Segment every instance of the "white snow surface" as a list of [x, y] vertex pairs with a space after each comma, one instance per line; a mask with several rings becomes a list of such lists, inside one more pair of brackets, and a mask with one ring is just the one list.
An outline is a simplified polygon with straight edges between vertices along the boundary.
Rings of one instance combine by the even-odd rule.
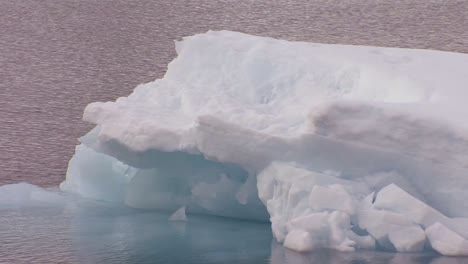
[[97, 127], [83, 137], [70, 164], [62, 189], [96, 199], [121, 202], [133, 207], [172, 210], [183, 208], [189, 213], [202, 213], [248, 219], [271, 220], [274, 237], [290, 249], [308, 251], [323, 247], [351, 251], [361, 248], [373, 248], [408, 252], [432, 250], [448, 255], [468, 255], [468, 145], [468, 107], [465, 102], [468, 97], [468, 55], [437, 51], [317, 44], [279, 40], [226, 31], [211, 31], [176, 41], [177, 58], [170, 63], [164, 78], [138, 86], [132, 94], [112, 102], [90, 104], [85, 108], [84, 119]]

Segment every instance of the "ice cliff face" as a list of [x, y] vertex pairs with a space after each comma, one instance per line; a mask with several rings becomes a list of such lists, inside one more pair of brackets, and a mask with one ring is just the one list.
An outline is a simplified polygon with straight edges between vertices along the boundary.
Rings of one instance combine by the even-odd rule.
[[84, 120], [96, 124], [96, 128], [83, 137], [70, 164], [62, 189], [96, 199], [123, 202], [132, 207], [174, 210], [184, 207], [188, 213], [201, 213], [249, 219], [270, 220], [275, 238], [289, 248], [301, 251], [324, 247], [346, 250], [361, 248], [381, 248], [405, 252], [432, 249], [446, 255], [468, 255], [468, 152], [468, 108], [465, 103], [468, 92], [468, 55], [431, 51], [299, 43], [252, 36], [234, 32], [222, 31], [191, 36], [175, 44], [179, 56], [170, 63], [165, 78], [138, 86], [130, 96], [111, 102], [90, 104], [85, 110]]

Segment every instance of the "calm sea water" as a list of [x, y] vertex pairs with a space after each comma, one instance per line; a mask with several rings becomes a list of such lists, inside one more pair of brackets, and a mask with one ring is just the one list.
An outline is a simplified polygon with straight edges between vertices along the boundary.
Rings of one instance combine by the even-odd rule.
[[171, 222], [167, 213], [124, 208], [112, 205], [68, 197], [68, 202], [61, 204], [38, 204], [31, 206], [0, 207], [0, 263], [39, 263], [89, 263], [188, 264], [361, 264], [419, 264], [423, 263], [436, 264], [459, 264], [468, 263], [468, 259], [444, 257], [433, 254], [398, 254], [387, 252], [358, 251], [350, 253], [322, 250], [306, 254], [301, 254], [284, 248], [273, 241], [269, 223], [255, 222], [205, 216], [189, 215], [187, 222]]
[[[68, 161], [73, 153], [78, 138], [92, 127], [81, 121], [82, 111], [89, 102], [112, 100], [129, 94], [137, 84], [163, 77], [167, 63], [175, 56], [173, 40], [185, 36], [212, 30], [226, 29], [290, 40], [445, 50], [468, 53], [468, 1], [462, 0], [267, 0], [98, 0], [0, 0], [0, 185], [24, 181], [44, 186], [55, 186], [63, 180]], [[253, 228], [259, 231], [258, 239], [235, 248], [242, 258], [229, 259], [227, 251], [211, 245], [223, 244], [223, 237], [214, 232], [210, 232], [212, 243], [198, 245], [197, 240], [185, 238], [176, 243], [187, 244], [178, 260], [172, 244], [165, 244], [168, 235], [167, 221], [159, 220], [156, 213], [121, 213], [101, 214], [95, 209], [66, 210], [49, 208], [43, 212], [35, 210], [0, 210], [0, 262], [36, 263], [72, 262], [83, 259], [85, 263], [116, 261], [118, 256], [126, 262], [141, 262], [140, 256], [148, 256], [147, 260], [160, 258], [155, 263], [193, 263], [243, 263], [259, 263], [272, 257], [293, 259], [293, 263], [310, 263], [304, 261], [333, 260], [352, 263], [377, 263], [373, 253], [354, 255], [324, 252], [306, 256], [270, 249], [271, 234], [267, 225]], [[407, 257], [383, 254], [376, 257], [382, 261], [393, 259], [393, 263], [426, 263], [428, 258], [413, 256], [415, 262], [408, 262]], [[188, 225], [188, 233], [203, 229], [204, 223]], [[210, 256], [211, 261], [189, 255], [192, 250], [197, 257], [204, 251]], [[141, 225], [150, 227], [151, 221], [164, 227], [141, 230]], [[95, 239], [96, 233], [107, 239], [102, 246]], [[144, 239], [147, 231], [154, 232], [154, 239]], [[246, 227], [238, 229], [239, 235], [252, 229]], [[446, 259], [435, 258], [436, 263], [448, 263]], [[362, 256], [370, 257], [371, 262], [363, 262]], [[235, 228], [236, 223], [219, 228]], [[50, 220], [50, 213], [56, 216], [54, 220]], [[118, 254], [129, 254], [127, 259]]]

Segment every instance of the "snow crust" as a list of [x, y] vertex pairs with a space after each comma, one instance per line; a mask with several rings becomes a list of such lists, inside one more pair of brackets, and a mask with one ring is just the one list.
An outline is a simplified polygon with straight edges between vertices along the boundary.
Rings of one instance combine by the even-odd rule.
[[82, 138], [70, 163], [62, 189], [91, 198], [121, 202], [133, 207], [162, 209], [172, 211], [183, 208], [189, 213], [201, 213], [248, 219], [271, 220], [274, 237], [286, 247], [299, 251], [308, 251], [323, 247], [346, 251], [366, 248], [413, 252], [432, 249], [444, 255], [468, 255], [468, 191], [468, 125], [466, 101], [468, 78], [468, 55], [434, 51], [317, 44], [284, 41], [226, 31], [210, 32], [176, 41], [178, 57], [171, 62], [164, 78], [138, 86], [130, 96], [120, 98], [113, 102], [98, 102], [87, 105], [83, 119], [97, 126]]

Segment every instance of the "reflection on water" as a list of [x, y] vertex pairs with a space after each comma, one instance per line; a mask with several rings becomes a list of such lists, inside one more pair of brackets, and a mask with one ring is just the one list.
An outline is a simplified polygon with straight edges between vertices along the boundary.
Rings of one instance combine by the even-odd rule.
[[272, 246], [271, 264], [279, 264], [283, 263], [290, 264], [314, 264], [319, 263], [348, 264], [464, 264], [468, 263], [468, 259], [464, 258], [451, 258], [429, 253], [397, 253], [385, 252], [367, 251], [345, 252], [339, 252], [332, 250], [318, 250], [318, 251], [306, 254], [302, 254], [285, 248], [275, 243]]
[[468, 263], [468, 259], [443, 257], [433, 254], [399, 254], [363, 251], [351, 253], [338, 252], [330, 250], [320, 250], [307, 254], [301, 254], [284, 248], [273, 241], [269, 224], [213, 217], [188, 215], [188, 222], [168, 222], [169, 213], [137, 210], [88, 201], [76, 201], [61, 205], [45, 205], [30, 207], [0, 208], [0, 263], [159, 263], [185, 264], [196, 263], [250, 263], [254, 264], [269, 263], [275, 264], [356, 263], [399, 263], [410, 264], [414, 263], [449, 264]]
[[116, 215], [112, 212], [97, 213], [83, 212], [72, 221], [74, 245], [76, 245], [78, 259], [91, 263], [100, 263], [106, 260], [127, 263], [217, 263], [267, 263], [270, 250], [271, 233], [268, 224], [262, 223], [256, 223], [218, 218], [198, 216], [189, 216], [189, 222], [174, 222], [168, 221], [169, 215], [160, 213], [148, 212], [132, 212]]
[[51, 206], [7, 208], [0, 209], [0, 263], [54, 263], [58, 262], [69, 263], [233, 263], [267, 263], [270, 255], [271, 232], [268, 224], [202, 216], [189, 216], [188, 222], [174, 222], [168, 221], [169, 214], [163, 212], [145, 211], [87, 202], [67, 204], [65, 207]]

